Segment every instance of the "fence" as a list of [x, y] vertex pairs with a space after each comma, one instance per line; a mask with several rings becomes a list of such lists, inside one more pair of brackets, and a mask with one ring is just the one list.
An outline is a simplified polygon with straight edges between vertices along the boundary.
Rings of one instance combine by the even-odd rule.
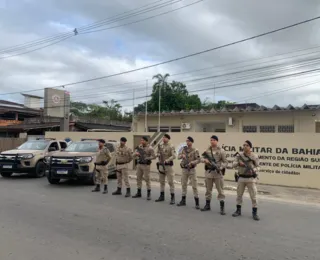
[[9, 150], [14, 149], [26, 141], [26, 139], [22, 138], [0, 138], [0, 152], [6, 151]]

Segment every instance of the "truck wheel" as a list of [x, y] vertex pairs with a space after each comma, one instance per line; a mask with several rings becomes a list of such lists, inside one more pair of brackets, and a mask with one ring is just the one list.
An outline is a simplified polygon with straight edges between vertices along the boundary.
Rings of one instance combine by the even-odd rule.
[[7, 178], [11, 177], [13, 173], [11, 172], [2, 172], [0, 173], [2, 177]]
[[35, 174], [33, 176], [36, 178], [41, 178], [45, 176], [45, 165], [43, 161], [39, 161], [36, 165], [35, 170]]
[[60, 179], [53, 179], [51, 176], [51, 174], [48, 174], [47, 178], [49, 183], [54, 185], [59, 183], [60, 181]]

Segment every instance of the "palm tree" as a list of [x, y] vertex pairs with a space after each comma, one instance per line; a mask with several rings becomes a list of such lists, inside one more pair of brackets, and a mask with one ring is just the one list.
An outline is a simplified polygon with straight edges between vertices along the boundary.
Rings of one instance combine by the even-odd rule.
[[159, 99], [159, 105], [158, 110], [159, 108], [158, 123], [158, 132], [160, 132], [160, 120], [161, 102], [161, 88], [163, 88], [167, 87], [168, 83], [167, 82], [168, 77], [169, 79], [170, 74], [166, 73], [165, 75], [159, 74], [158, 74], [154, 76], [153, 75], [153, 79], [157, 79], [157, 81], [154, 85], [154, 92], [157, 88], [158, 89]]

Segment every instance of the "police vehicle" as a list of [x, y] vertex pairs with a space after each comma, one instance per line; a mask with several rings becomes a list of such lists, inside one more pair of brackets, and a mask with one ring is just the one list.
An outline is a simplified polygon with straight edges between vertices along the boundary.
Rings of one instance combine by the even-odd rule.
[[[81, 141], [73, 142], [62, 152], [57, 152], [45, 157], [46, 171], [47, 179], [50, 184], [58, 184], [61, 180], [65, 179], [82, 180], [87, 181], [91, 184], [95, 184], [95, 175], [94, 177], [96, 156], [98, 151], [98, 139], [81, 139]], [[117, 142], [113, 140], [109, 140], [104, 144], [109, 150], [111, 154], [112, 158], [108, 165], [108, 177], [115, 177], [116, 175], [115, 154], [116, 150]]]

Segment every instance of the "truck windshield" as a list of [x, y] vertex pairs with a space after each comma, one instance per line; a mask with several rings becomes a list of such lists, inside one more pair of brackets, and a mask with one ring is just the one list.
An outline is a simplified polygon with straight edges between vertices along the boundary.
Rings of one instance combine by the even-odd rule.
[[35, 141], [28, 141], [24, 143], [16, 149], [21, 150], [44, 150], [47, 146], [49, 143], [49, 141], [45, 140], [39, 140]]
[[98, 150], [98, 142], [94, 141], [96, 142], [76, 142], [69, 145], [65, 150], [67, 152], [97, 152]]

